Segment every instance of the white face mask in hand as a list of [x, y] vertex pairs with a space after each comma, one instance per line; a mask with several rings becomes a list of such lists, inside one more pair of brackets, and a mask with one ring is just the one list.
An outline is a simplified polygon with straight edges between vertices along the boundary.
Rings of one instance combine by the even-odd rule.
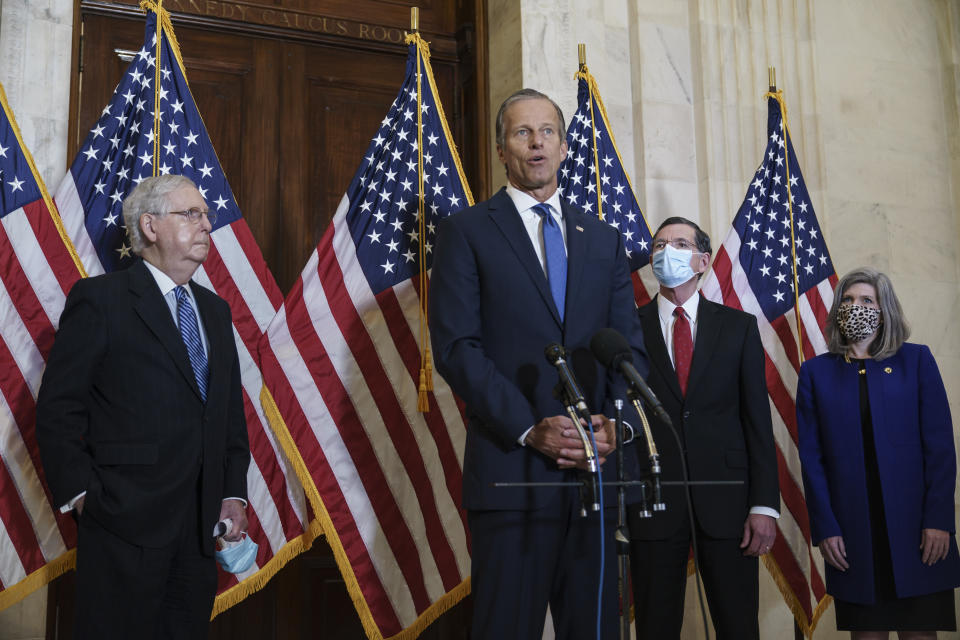
[[224, 548], [215, 552], [215, 556], [216, 560], [223, 570], [230, 573], [238, 574], [247, 571], [253, 564], [256, 558], [258, 546], [245, 532], [242, 535], [241, 540], [234, 542], [223, 541]]
[[663, 250], [654, 253], [652, 266], [655, 277], [661, 284], [669, 288], [678, 286], [688, 281], [696, 275], [690, 264], [694, 252], [690, 250], [682, 250], [674, 248], [671, 244], [666, 244]]

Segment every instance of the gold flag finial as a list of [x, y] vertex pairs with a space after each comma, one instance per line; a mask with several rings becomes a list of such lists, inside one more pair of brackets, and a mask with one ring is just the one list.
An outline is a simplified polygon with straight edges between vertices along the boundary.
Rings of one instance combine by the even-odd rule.
[[419, 27], [419, 8], [415, 6], [411, 8], [411, 32], [417, 32]]
[[586, 48], [584, 43], [578, 43], [578, 52], [579, 66], [582, 68], [586, 63]]
[[776, 70], [774, 66], [768, 67], [769, 89], [770, 92], [776, 92]]

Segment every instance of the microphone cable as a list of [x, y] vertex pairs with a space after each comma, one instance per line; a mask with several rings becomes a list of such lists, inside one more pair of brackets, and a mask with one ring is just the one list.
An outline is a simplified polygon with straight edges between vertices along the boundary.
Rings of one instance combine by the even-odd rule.
[[598, 461], [597, 468], [597, 479], [599, 500], [600, 558], [599, 567], [599, 580], [597, 594], [597, 609], [596, 622], [597, 640], [603, 640], [602, 635], [602, 617], [603, 587], [605, 575], [605, 546], [604, 495], [602, 479], [602, 466], [599, 462], [599, 453], [595, 438], [595, 434], [591, 424], [589, 429], [591, 441], [595, 456]]

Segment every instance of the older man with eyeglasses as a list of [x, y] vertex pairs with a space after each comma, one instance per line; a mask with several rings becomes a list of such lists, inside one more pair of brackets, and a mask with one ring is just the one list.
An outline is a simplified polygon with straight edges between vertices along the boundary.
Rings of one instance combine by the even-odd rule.
[[212, 530], [218, 521], [229, 518], [233, 525], [224, 538], [236, 541], [246, 529], [246, 475], [250, 457], [242, 400], [238, 359], [228, 303], [190, 279], [207, 257], [214, 218], [193, 182], [184, 176], [166, 175], [143, 180], [124, 201], [123, 214], [132, 250], [142, 258], [128, 269], [78, 281], [69, 293], [38, 396], [37, 433], [44, 469], [54, 500], [78, 518], [76, 638], [206, 638], [217, 582]]

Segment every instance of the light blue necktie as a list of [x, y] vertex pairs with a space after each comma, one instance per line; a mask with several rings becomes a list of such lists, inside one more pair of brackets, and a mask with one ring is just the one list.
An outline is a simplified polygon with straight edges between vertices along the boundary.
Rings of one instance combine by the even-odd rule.
[[192, 306], [190, 298], [184, 286], [176, 286], [175, 291], [177, 302], [178, 322], [181, 336], [187, 349], [190, 361], [200, 393], [202, 400], [206, 402], [208, 377], [208, 360], [203, 348], [196, 314]]
[[532, 207], [541, 217], [543, 221], [543, 235], [547, 275], [552, 295], [562, 322], [564, 318], [566, 281], [567, 277], [567, 257], [562, 232], [548, 205], [540, 203]]

